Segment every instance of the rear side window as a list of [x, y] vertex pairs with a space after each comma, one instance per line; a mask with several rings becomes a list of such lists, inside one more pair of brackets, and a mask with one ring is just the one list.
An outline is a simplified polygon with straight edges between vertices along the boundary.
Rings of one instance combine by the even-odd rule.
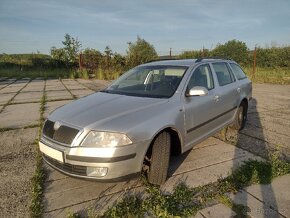
[[243, 79], [247, 77], [243, 70], [236, 64], [232, 63], [230, 65], [232, 69], [234, 74], [238, 80], [239, 80]]
[[230, 72], [226, 64], [227, 63], [212, 63], [214, 70], [216, 73], [218, 80], [220, 86], [223, 86], [232, 83], [234, 80], [233, 76]]

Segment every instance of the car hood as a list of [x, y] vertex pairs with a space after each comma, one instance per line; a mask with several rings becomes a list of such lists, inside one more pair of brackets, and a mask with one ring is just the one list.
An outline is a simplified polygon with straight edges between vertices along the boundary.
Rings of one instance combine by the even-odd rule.
[[54, 121], [58, 121], [62, 122], [83, 128], [87, 127], [92, 128], [98, 129], [100, 125], [104, 123], [113, 122], [114, 119], [141, 111], [157, 105], [167, 103], [168, 99], [151, 98], [141, 97], [127, 96], [123, 95], [113, 94], [98, 92], [70, 103], [57, 109], [49, 115], [48, 119]]

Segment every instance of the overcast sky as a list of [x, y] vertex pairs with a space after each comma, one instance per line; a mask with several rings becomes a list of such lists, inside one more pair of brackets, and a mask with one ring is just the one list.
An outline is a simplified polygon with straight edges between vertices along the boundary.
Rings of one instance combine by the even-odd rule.
[[49, 54], [52, 46], [61, 47], [65, 32], [81, 41], [83, 50], [88, 47], [104, 51], [105, 46], [109, 45], [112, 50], [125, 55], [128, 42], [136, 40], [137, 35], [153, 44], [159, 54], [164, 55], [172, 48], [173, 54], [186, 50], [206, 48], [210, 49], [215, 47], [217, 43], [223, 43], [232, 39], [244, 41], [251, 49], [255, 45], [264, 46], [273, 42], [283, 45], [290, 45], [290, 0], [170, 0], [148, 0], [144, 1], [134, 0], [47, 0], [0, 0], [0, 53], [24, 53], [39, 52]]

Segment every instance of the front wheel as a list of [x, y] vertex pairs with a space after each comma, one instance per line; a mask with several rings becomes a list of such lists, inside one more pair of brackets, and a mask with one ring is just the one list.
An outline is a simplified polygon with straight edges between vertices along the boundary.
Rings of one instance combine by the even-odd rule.
[[242, 103], [239, 107], [235, 117], [234, 123], [233, 124], [233, 128], [237, 130], [242, 130], [244, 128], [247, 118], [247, 108], [245, 104], [246, 103]]
[[158, 135], [153, 144], [151, 156], [149, 161], [150, 163], [149, 167], [149, 171], [147, 174], [149, 183], [157, 185], [161, 185], [162, 184], [166, 181], [167, 177], [169, 164], [170, 154], [171, 141], [170, 134], [167, 132], [163, 132]]

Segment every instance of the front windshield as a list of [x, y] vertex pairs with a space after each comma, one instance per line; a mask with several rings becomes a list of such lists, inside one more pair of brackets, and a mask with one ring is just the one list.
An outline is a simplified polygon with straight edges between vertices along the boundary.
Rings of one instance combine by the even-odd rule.
[[172, 66], [142, 66], [134, 68], [123, 75], [117, 80], [111, 84], [108, 88], [102, 91], [108, 93], [125, 95], [134, 96], [146, 97], [159, 98], [168, 98], [172, 96], [175, 92], [184, 74], [188, 67]]

